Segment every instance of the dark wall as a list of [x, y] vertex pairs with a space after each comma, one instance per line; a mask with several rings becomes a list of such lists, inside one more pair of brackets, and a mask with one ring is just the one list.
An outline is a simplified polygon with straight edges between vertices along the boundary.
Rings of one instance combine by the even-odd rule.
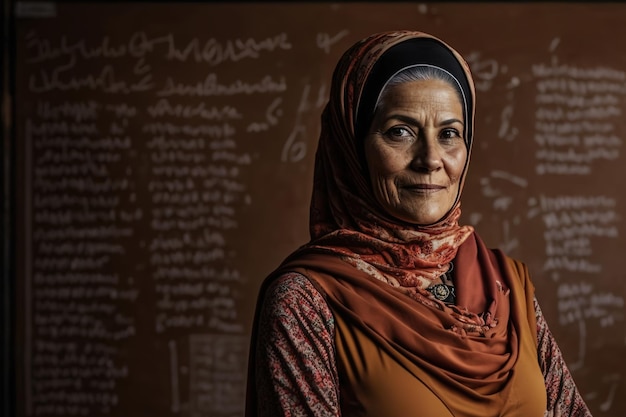
[[308, 207], [320, 113], [327, 97], [331, 72], [340, 54], [356, 40], [375, 31], [408, 28], [434, 33], [458, 49], [467, 59], [476, 77], [478, 96], [475, 148], [463, 198], [463, 222], [473, 224], [490, 246], [498, 247], [529, 264], [541, 306], [594, 415], [626, 416], [624, 304], [624, 181], [626, 170], [622, 151], [626, 86], [626, 55], [618, 52], [626, 33], [623, 21], [626, 5], [581, 3], [337, 3], [153, 3], [58, 3], [17, 7], [15, 46], [15, 258], [18, 415], [50, 416], [87, 415], [232, 416], [242, 415], [248, 337], [257, 289], [263, 277], [291, 251], [307, 240]]
[[15, 281], [13, 241], [14, 237], [13, 207], [15, 202], [14, 193], [13, 170], [14, 166], [13, 162], [14, 150], [11, 132], [12, 126], [10, 122], [13, 101], [11, 99], [11, 83], [13, 75], [10, 64], [13, 44], [13, 22], [10, 18], [11, 3], [7, 0], [1, 0], [0, 5], [0, 143], [0, 192], [2, 196], [2, 207], [0, 211], [0, 342], [0, 414], [4, 416], [14, 415], [15, 395], [14, 339], [15, 317], [14, 305], [15, 296], [14, 285]]

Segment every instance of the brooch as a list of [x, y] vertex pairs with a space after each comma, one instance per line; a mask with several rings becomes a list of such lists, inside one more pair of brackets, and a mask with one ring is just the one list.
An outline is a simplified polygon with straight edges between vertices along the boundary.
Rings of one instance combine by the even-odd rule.
[[428, 291], [437, 299], [445, 303], [450, 304], [455, 302], [455, 290], [454, 286], [443, 284], [437, 284], [427, 288]]

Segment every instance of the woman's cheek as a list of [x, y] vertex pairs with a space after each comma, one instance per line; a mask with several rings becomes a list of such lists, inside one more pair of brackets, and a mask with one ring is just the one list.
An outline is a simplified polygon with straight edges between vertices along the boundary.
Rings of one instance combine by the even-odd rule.
[[378, 202], [390, 204], [397, 202], [398, 196], [394, 183], [391, 179], [381, 175], [382, 176], [378, 176], [374, 183], [375, 185], [375, 191]]

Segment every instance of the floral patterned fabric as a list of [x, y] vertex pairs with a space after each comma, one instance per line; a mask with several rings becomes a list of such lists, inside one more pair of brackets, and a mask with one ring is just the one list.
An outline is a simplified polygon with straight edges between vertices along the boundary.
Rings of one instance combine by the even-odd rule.
[[[280, 277], [268, 288], [259, 317], [259, 334], [256, 353], [257, 363], [256, 391], [259, 399], [258, 417], [296, 416], [341, 417], [338, 375], [335, 360], [334, 337], [334, 322], [332, 313], [323, 297], [307, 278], [297, 273], [290, 273]], [[548, 404], [545, 416], [592, 417], [590, 412], [578, 391], [557, 344], [550, 331], [536, 299], [534, 303], [537, 325], [539, 364], [543, 373], [547, 390]]]

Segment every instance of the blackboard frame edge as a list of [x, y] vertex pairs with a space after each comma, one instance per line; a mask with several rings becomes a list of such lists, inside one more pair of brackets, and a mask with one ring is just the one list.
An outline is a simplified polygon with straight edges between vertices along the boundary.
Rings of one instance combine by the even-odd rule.
[[0, 312], [2, 345], [1, 349], [0, 370], [2, 376], [0, 396], [0, 414], [8, 417], [16, 415], [16, 373], [15, 364], [16, 360], [15, 337], [15, 271], [14, 257], [15, 251], [12, 244], [15, 234], [14, 208], [15, 194], [14, 176], [15, 164], [15, 137], [11, 120], [14, 113], [13, 90], [14, 71], [13, 66], [15, 54], [14, 42], [15, 38], [15, 24], [13, 16], [15, 0], [2, 0], [0, 11], [0, 18], [2, 30], [0, 49], [2, 60], [0, 91], [2, 116], [2, 129], [0, 135], [2, 146], [0, 150], [0, 169], [2, 180], [1, 188], [3, 199], [0, 233], [2, 237], [0, 245], [1, 255], [1, 291]]
[[[624, 2], [624, 0], [604, 0], [600, 1], [586, 0], [496, 0], [465, 1], [459, 0], [428, 0], [424, 1], [408, 0], [393, 0], [389, 3], [427, 3], [431, 4], [444, 3], [460, 3], [465, 4], [469, 3], [480, 4], [509, 3], [525, 3], [529, 4], [538, 3], [586, 3], [590, 4], [619, 3]], [[221, 3], [228, 4], [237, 3], [260, 4], [283, 3], [296, 3], [300, 4], [313, 3], [372, 3], [387, 4], [387, 2], [380, 0], [308, 0], [304, 1], [284, 0], [185, 0], [176, 3]], [[108, 4], [121, 3], [173, 3], [173, 0], [69, 0], [56, 0], [54, 1], [46, 1], [43, 3], [60, 4], [82, 3], [84, 4], [93, 3], [104, 3]], [[32, 3], [37, 2], [36, 0], [2, 0], [3, 3]]]

